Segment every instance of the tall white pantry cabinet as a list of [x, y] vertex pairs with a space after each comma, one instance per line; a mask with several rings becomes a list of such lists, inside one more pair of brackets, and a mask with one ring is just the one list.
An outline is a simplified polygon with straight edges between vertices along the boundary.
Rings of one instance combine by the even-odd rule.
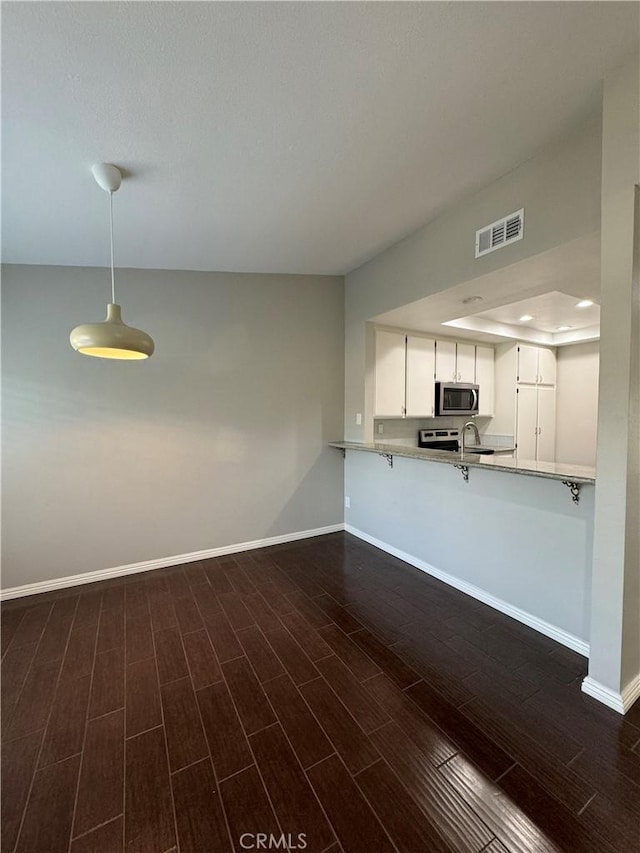
[[555, 462], [556, 428], [556, 356], [553, 348], [521, 343], [499, 345], [496, 349], [495, 370], [496, 392], [496, 417], [492, 425], [492, 431], [499, 434], [513, 434], [519, 458], [545, 462]]

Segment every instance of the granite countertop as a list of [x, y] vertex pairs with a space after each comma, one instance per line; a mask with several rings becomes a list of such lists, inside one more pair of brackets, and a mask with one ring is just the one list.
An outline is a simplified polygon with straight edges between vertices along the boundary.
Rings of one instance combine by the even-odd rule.
[[579, 484], [594, 484], [596, 475], [594, 468], [559, 462], [542, 462], [498, 455], [481, 455], [470, 453], [461, 454], [448, 451], [433, 450], [387, 443], [368, 443], [338, 441], [329, 443], [330, 446], [345, 450], [355, 450], [450, 464], [504, 471], [510, 473], [568, 481]]

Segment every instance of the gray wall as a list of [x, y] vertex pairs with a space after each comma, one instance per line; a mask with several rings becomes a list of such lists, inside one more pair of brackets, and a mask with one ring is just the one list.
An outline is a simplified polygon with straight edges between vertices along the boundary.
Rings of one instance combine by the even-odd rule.
[[[576, 508], [563, 485], [506, 474], [473, 471], [466, 489], [459, 473], [446, 467], [396, 460], [392, 472], [375, 456], [347, 453], [346, 487], [353, 504], [345, 520], [365, 532], [546, 621], [585, 640], [589, 637], [588, 598], [591, 564], [593, 489], [589, 487]], [[345, 438], [352, 440], [372, 440], [372, 414], [373, 317], [597, 231], [600, 225], [601, 119], [596, 116], [533, 158], [347, 276], [345, 300]], [[476, 261], [474, 257], [475, 229], [524, 206], [525, 210], [525, 239]], [[363, 426], [356, 425], [356, 412], [363, 413]]]
[[[345, 354], [346, 364], [345, 437], [350, 440], [370, 440], [373, 397], [370, 392], [366, 401], [365, 369], [367, 349], [372, 347], [374, 335], [365, 328], [365, 322], [379, 314], [449, 288], [599, 230], [600, 220], [601, 125], [599, 114], [566, 137], [548, 147], [538, 155], [471, 197], [462, 201], [445, 214], [348, 275], [346, 279]], [[525, 210], [525, 236], [521, 241], [479, 259], [474, 258], [475, 230], [523, 206]], [[362, 426], [356, 425], [356, 413], [364, 413]]]
[[557, 347], [556, 422], [556, 459], [562, 462], [595, 467], [598, 407], [599, 357], [599, 341], [594, 341], [581, 344], [561, 347]]
[[578, 505], [573, 504], [567, 488], [559, 481], [471, 468], [467, 484], [453, 465], [394, 457], [392, 469], [377, 454], [347, 450], [345, 470], [345, 489], [352, 506], [344, 512], [346, 523], [457, 578], [584, 641], [589, 641], [590, 570], [592, 541], [594, 487], [583, 486]]
[[[371, 319], [381, 313], [451, 287], [601, 229], [602, 261], [601, 324], [597, 456], [598, 479], [595, 495], [590, 631], [591, 653], [589, 674], [591, 681], [604, 686], [614, 696], [640, 677], [640, 253], [640, 201], [633, 192], [640, 181], [639, 75], [637, 54], [604, 80], [602, 115], [497, 181], [347, 276], [345, 326], [345, 436], [352, 440], [370, 439], [373, 424], [371, 382], [373, 337]], [[474, 230], [523, 205], [525, 209], [525, 239], [476, 261], [473, 257]], [[362, 524], [374, 529], [381, 524], [379, 509], [366, 501]], [[564, 592], [551, 583], [545, 593], [558, 605]], [[409, 529], [401, 527], [407, 541], [394, 544], [410, 553]], [[457, 563], [450, 572], [460, 576], [466, 564]], [[355, 425], [358, 412], [364, 413], [362, 426]], [[449, 535], [445, 527], [434, 535]]]
[[342, 278], [130, 270], [119, 271], [116, 284], [125, 322], [147, 330], [156, 340], [156, 353], [148, 362], [117, 362], [80, 356], [71, 349], [67, 335], [77, 323], [102, 320], [109, 293], [108, 272], [104, 269], [10, 266], [3, 268], [2, 326], [3, 362], [3, 588], [325, 526], [343, 521], [343, 465], [338, 453], [326, 447], [342, 430], [344, 361], [343, 286]]

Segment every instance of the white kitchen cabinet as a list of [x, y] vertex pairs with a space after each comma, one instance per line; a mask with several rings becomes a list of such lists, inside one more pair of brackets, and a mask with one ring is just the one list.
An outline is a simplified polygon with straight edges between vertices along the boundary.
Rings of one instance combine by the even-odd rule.
[[499, 434], [513, 434], [519, 458], [548, 462], [555, 461], [556, 431], [556, 381], [555, 349], [521, 343], [497, 345], [495, 352], [495, 415], [492, 427]]
[[437, 340], [435, 347], [435, 379], [439, 382], [455, 382], [457, 377], [456, 348], [456, 344], [454, 341], [442, 340]]
[[521, 344], [518, 347], [517, 381], [521, 383], [532, 384], [537, 384], [538, 370], [538, 347], [533, 345]]
[[538, 388], [534, 386], [522, 386], [517, 389], [516, 441], [517, 445], [517, 455], [524, 459], [535, 460], [537, 448], [537, 422]]
[[376, 357], [375, 370], [375, 416], [386, 417], [402, 417], [405, 413], [406, 340], [405, 333], [377, 330], [375, 348]]
[[375, 394], [374, 417], [394, 418], [407, 417], [422, 418], [435, 416], [435, 381], [468, 383], [480, 385], [480, 415], [490, 416], [494, 415], [494, 348], [490, 347], [447, 340], [438, 340], [396, 330], [377, 329], [375, 339]]
[[517, 454], [520, 458], [546, 462], [555, 461], [555, 439], [556, 423], [555, 419], [556, 397], [555, 388], [541, 386], [520, 384], [517, 389], [516, 424], [516, 436]]
[[456, 348], [456, 382], [473, 384], [475, 381], [475, 366], [476, 348], [474, 344], [469, 344], [457, 343]]
[[406, 336], [406, 400], [405, 404], [407, 417], [434, 417], [435, 390], [434, 385], [435, 361], [435, 340], [411, 335]]
[[375, 400], [375, 417], [432, 417], [434, 413], [435, 392], [434, 385], [435, 357], [435, 343], [433, 339], [393, 331], [376, 330]]
[[555, 462], [556, 430], [556, 390], [552, 387], [539, 387], [538, 391], [537, 436], [537, 450], [536, 457], [537, 461], [548, 462]]
[[474, 383], [475, 379], [475, 344], [458, 343], [446, 340], [436, 340], [436, 360], [435, 375], [436, 381], [447, 382]]
[[473, 380], [479, 387], [479, 416], [493, 416], [495, 412], [495, 391], [494, 393], [495, 382], [494, 348], [486, 346], [477, 345], [475, 348], [475, 379]]
[[555, 351], [553, 350], [541, 347], [538, 353], [538, 384], [555, 386], [556, 382], [557, 367]]
[[554, 350], [527, 344], [518, 344], [518, 353], [517, 380], [521, 384], [548, 385], [554, 386], [556, 382], [556, 358]]

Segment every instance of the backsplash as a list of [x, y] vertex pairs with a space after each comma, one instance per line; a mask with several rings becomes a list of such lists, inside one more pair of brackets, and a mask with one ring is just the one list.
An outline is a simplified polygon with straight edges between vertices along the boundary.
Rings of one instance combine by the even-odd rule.
[[[374, 419], [374, 441], [409, 446], [417, 446], [417, 431], [424, 428], [433, 429], [461, 429], [469, 419], [464, 417], [436, 418]], [[472, 419], [476, 425], [482, 437], [483, 443], [498, 446], [509, 447], [513, 445], [514, 435], [501, 435], [490, 433], [491, 417], [477, 417]], [[378, 431], [380, 424], [383, 429], [382, 434]]]

